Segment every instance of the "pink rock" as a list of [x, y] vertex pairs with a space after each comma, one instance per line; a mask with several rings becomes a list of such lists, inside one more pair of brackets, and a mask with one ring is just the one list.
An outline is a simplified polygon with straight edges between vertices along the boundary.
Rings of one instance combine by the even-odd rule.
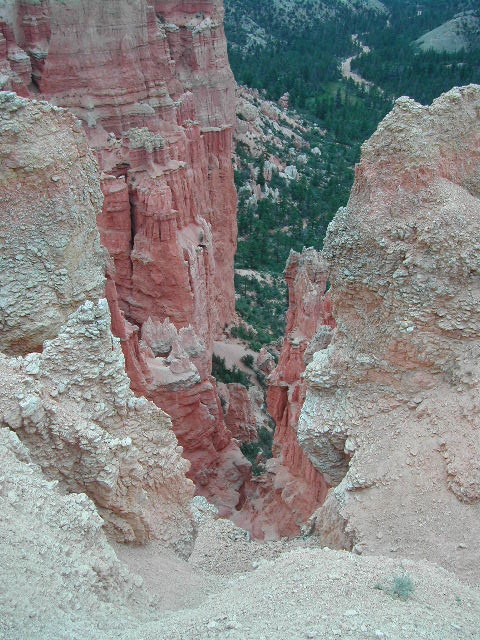
[[274, 370], [276, 366], [275, 361], [271, 353], [269, 353], [265, 347], [262, 347], [256, 360], [256, 365], [259, 370], [268, 375]]
[[[35, 84], [41, 97], [72, 111], [84, 123], [90, 144], [95, 148], [103, 178], [104, 208], [97, 221], [103, 243], [113, 259], [107, 286], [113, 331], [120, 337], [128, 372], [135, 392], [151, 399], [172, 416], [173, 427], [192, 462], [191, 477], [198, 481], [202, 472], [202, 493], [212, 499], [219, 494], [219, 506], [226, 512], [236, 506], [241, 486], [250, 469], [227, 430], [211, 374], [212, 342], [235, 317], [233, 259], [236, 248], [236, 200], [232, 163], [232, 128], [235, 118], [235, 84], [228, 62], [221, 0], [163, 0], [103, 1], [89, 0], [73, 3], [24, 1], [13, 8], [0, 24], [0, 68], [8, 76], [11, 88], [26, 93]], [[168, 319], [178, 335], [167, 354], [138, 339], [146, 322], [162, 323]]]
[[241, 384], [235, 383], [226, 384], [228, 396], [228, 407], [225, 414], [225, 419], [226, 425], [233, 437], [243, 442], [250, 442], [258, 439], [255, 416], [250, 401], [247, 388]]

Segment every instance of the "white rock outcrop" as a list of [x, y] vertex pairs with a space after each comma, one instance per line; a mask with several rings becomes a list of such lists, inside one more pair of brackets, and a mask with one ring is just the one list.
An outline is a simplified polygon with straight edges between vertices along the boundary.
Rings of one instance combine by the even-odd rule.
[[317, 514], [316, 527], [324, 542], [374, 554], [398, 554], [435, 561], [470, 579], [479, 579], [477, 534], [480, 524], [480, 232], [480, 86], [451, 90], [427, 108], [402, 97], [365, 145], [348, 206], [339, 212], [329, 228], [324, 253], [329, 262], [333, 312], [337, 325], [330, 347], [316, 353], [305, 374], [308, 390], [298, 427], [298, 439], [313, 463], [335, 487]]
[[119, 340], [111, 335], [108, 303], [103, 299], [96, 305], [88, 301], [74, 313], [55, 339], [45, 343], [42, 354], [32, 353], [23, 358], [9, 358], [0, 354], [0, 367], [3, 384], [0, 394], [0, 425], [12, 429], [28, 447], [35, 462], [40, 465], [47, 477], [57, 479], [64, 490], [87, 493], [96, 503], [109, 531], [120, 541], [145, 542], [152, 538], [160, 540], [187, 556], [194, 538], [190, 503], [193, 496], [193, 484], [185, 477], [189, 464], [182, 457], [168, 416], [148, 400], [134, 397], [124, 367], [124, 359]]
[[0, 93], [0, 167], [2, 176], [0, 186], [0, 351], [18, 355], [40, 350], [44, 339], [53, 338], [71, 313], [86, 300], [97, 300], [104, 293], [105, 251], [101, 248], [96, 223], [96, 216], [101, 209], [103, 198], [100, 187], [97, 163], [89, 147], [80, 122], [71, 114], [50, 104], [32, 102], [10, 93]]
[[3, 175], [0, 187], [1, 284], [0, 307], [0, 380], [0, 426], [15, 432], [48, 478], [58, 480], [61, 491], [87, 494], [96, 504], [108, 530], [119, 541], [143, 543], [155, 538], [185, 556], [190, 553], [195, 530], [189, 506], [194, 492], [193, 483], [185, 478], [190, 464], [183, 459], [168, 416], [146, 399], [133, 396], [119, 339], [112, 337], [109, 307], [103, 297], [105, 260], [95, 222], [102, 203], [97, 166], [80, 123], [70, 114], [51, 105], [19, 98], [13, 93], [0, 94], [0, 160]]

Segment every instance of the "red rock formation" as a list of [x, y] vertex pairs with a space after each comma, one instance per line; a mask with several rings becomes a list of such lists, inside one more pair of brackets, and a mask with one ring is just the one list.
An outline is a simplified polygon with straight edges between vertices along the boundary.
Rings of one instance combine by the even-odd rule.
[[[68, 108], [83, 121], [91, 144], [96, 150], [103, 177], [104, 208], [98, 220], [102, 240], [114, 261], [107, 287], [114, 332], [120, 337], [133, 389], [153, 400], [171, 415], [174, 428], [192, 463], [191, 476], [210, 499], [218, 489], [223, 496], [216, 504], [226, 511], [234, 507], [248, 467], [225, 426], [214, 380], [210, 377], [213, 340], [234, 317], [233, 257], [236, 249], [236, 197], [231, 160], [231, 129], [235, 115], [235, 84], [228, 64], [221, 0], [163, 0], [126, 2], [86, 0], [74, 4], [53, 0], [22, 0], [16, 5], [7, 2], [0, 26], [0, 64], [7, 72], [9, 86], [28, 92], [27, 87], [56, 104]], [[138, 338], [145, 322], [161, 323], [167, 319], [179, 330], [190, 326], [205, 350], [199, 370], [188, 354], [156, 355]], [[226, 477], [233, 478], [228, 490]], [[23, 67], [13, 59], [24, 60]]]
[[278, 365], [268, 378], [267, 407], [276, 424], [273, 448], [274, 458], [267, 463], [267, 471], [265, 475], [253, 480], [247, 487], [247, 500], [241, 514], [234, 520], [246, 526], [250, 520], [254, 536], [270, 538], [298, 535], [301, 526], [326, 498], [328, 486], [322, 475], [316, 470], [299, 444], [297, 438], [297, 427], [306, 392], [303, 374], [315, 351], [327, 347], [335, 324], [332, 314], [330, 293], [326, 292], [327, 284], [327, 266], [320, 254], [313, 249], [304, 249], [302, 254], [291, 252], [285, 273], [289, 291], [289, 306], [285, 339]]
[[258, 439], [256, 419], [248, 390], [244, 385], [236, 383], [218, 385], [219, 394], [222, 401], [222, 407], [224, 412], [226, 425], [233, 437], [242, 442], [252, 442]]
[[11, 90], [22, 96], [29, 96], [27, 85], [31, 82], [32, 70], [31, 60], [27, 53], [20, 48], [16, 42], [12, 26], [0, 16], [0, 74], [1, 72], [0, 87], [3, 90]]

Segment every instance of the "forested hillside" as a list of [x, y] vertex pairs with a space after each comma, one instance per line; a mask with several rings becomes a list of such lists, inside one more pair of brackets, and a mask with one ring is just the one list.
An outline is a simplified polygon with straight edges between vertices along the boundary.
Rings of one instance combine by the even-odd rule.
[[[321, 248], [327, 226], [339, 207], [346, 204], [353, 180], [353, 169], [360, 156], [360, 146], [374, 131], [397, 97], [406, 94], [426, 104], [456, 84], [480, 83], [480, 41], [476, 26], [479, 10], [474, 0], [396, 0], [353, 2], [310, 0], [226, 0], [226, 26], [231, 66], [239, 83], [259, 90], [266, 99], [277, 100], [288, 91], [290, 108], [298, 113], [306, 124], [305, 146], [297, 152], [307, 159], [296, 180], [285, 180], [274, 171], [266, 186], [278, 190], [278, 196], [253, 201], [241, 190], [252, 167], [256, 168], [260, 186], [265, 190], [264, 165], [271, 155], [268, 148], [258, 157], [251, 157], [246, 148], [239, 148], [236, 181], [240, 194], [238, 267], [274, 274], [282, 273], [290, 248], [300, 250], [304, 245]], [[450, 25], [441, 29], [442, 39], [430, 37], [431, 32], [459, 15], [468, 15], [468, 21], [453, 20], [452, 24], [467, 46], [455, 52], [428, 50], [417, 41], [421, 38], [436, 45], [448, 38]], [[277, 317], [270, 325], [269, 299], [278, 301], [278, 289], [269, 292], [266, 283], [261, 291], [264, 304], [261, 344], [280, 335], [282, 326]], [[245, 304], [245, 296], [240, 296], [238, 312], [248, 321], [259, 327], [259, 310]], [[237, 277], [237, 285], [254, 296], [259, 282]], [[285, 163], [290, 163], [289, 152], [290, 142], [285, 140]], [[342, 64], [348, 60], [348, 73], [342, 72]], [[314, 147], [321, 151], [316, 156], [310, 152]]]

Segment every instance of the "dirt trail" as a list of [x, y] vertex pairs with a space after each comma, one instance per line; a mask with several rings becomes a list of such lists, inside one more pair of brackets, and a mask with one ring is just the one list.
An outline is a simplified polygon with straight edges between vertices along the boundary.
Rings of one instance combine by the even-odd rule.
[[[359, 54], [354, 56], [350, 56], [341, 63], [341, 69], [342, 77], [346, 79], [352, 79], [357, 85], [361, 85], [370, 87], [374, 86], [373, 83], [363, 78], [358, 74], [351, 70], [351, 64], [353, 60], [357, 58]], [[370, 53], [370, 48], [358, 40], [358, 36], [352, 35], [352, 42], [358, 42], [361, 48], [363, 53]]]

